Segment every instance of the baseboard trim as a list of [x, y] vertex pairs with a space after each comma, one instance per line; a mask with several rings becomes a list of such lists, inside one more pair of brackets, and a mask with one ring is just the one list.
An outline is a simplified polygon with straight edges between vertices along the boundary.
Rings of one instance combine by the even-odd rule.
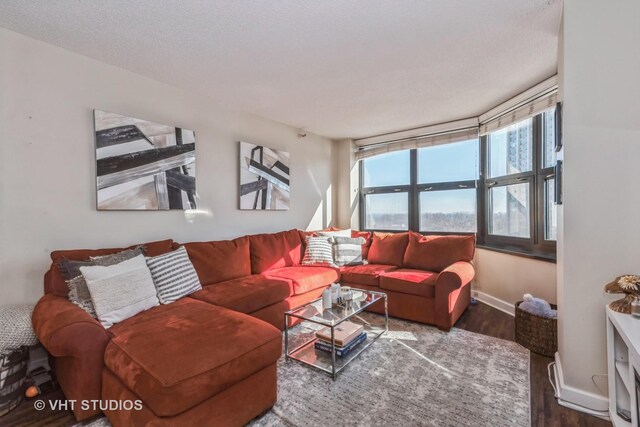
[[475, 295], [477, 299], [481, 302], [512, 316], [515, 316], [515, 305], [499, 299], [485, 293], [476, 290], [472, 290], [472, 295]]
[[563, 373], [560, 356], [556, 351], [553, 370], [556, 394], [557, 401], [559, 405], [563, 406], [608, 420], [609, 418], [609, 401], [606, 397], [572, 387], [568, 386], [564, 383]]

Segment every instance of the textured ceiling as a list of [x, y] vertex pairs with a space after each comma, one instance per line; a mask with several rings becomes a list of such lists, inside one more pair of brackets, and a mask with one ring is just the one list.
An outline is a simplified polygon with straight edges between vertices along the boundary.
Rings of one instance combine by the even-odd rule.
[[355, 1], [335, 0], [162, 0], [117, 0], [101, 1], [79, 0], [3, 0], [0, 4], [0, 26], [190, 91], [206, 94], [231, 109], [249, 112], [332, 138], [360, 137], [478, 115], [500, 102], [556, 73], [557, 37], [561, 12], [561, 0], [378, 0]]

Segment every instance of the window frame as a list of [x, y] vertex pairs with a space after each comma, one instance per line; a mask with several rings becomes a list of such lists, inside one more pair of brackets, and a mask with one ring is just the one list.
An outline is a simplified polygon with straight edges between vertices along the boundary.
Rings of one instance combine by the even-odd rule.
[[[469, 180], [445, 182], [433, 183], [424, 183], [418, 184], [418, 149], [410, 149], [409, 161], [410, 173], [410, 183], [407, 185], [372, 187], [363, 187], [364, 179], [364, 158], [359, 168], [359, 218], [362, 231], [394, 232], [413, 231], [426, 235], [471, 235], [477, 233], [471, 232], [453, 232], [431, 231], [420, 231], [420, 196], [421, 192], [428, 191], [454, 190], [470, 188], [476, 188], [476, 206], [478, 195], [478, 180]], [[396, 192], [408, 192], [408, 222], [409, 226], [407, 230], [399, 230], [373, 229], [366, 227], [366, 214], [365, 210], [366, 202], [366, 195], [375, 194], [395, 193]], [[476, 212], [477, 221], [480, 215], [477, 207]], [[479, 223], [476, 228], [479, 229]]]
[[[488, 135], [481, 136], [477, 139], [479, 154], [479, 174], [477, 180], [473, 180], [418, 184], [418, 149], [410, 149], [409, 163], [410, 171], [410, 183], [406, 185], [375, 187], [363, 187], [364, 179], [364, 160], [360, 161], [359, 174], [359, 217], [362, 230], [368, 231], [391, 232], [413, 231], [427, 235], [466, 235], [475, 234], [477, 238], [477, 246], [486, 249], [556, 263], [557, 241], [546, 239], [546, 225], [547, 215], [545, 197], [547, 179], [555, 179], [554, 166], [544, 167], [544, 114], [547, 110], [532, 117], [532, 170], [525, 172], [494, 178], [488, 178]], [[420, 231], [420, 194], [424, 191], [454, 190], [464, 188], [476, 188], [477, 215], [477, 233], [465, 232]], [[489, 208], [488, 203], [490, 187], [520, 183], [529, 183], [529, 192], [530, 238], [493, 235], [489, 235]], [[408, 230], [371, 229], [366, 226], [365, 197], [370, 194], [382, 194], [396, 192], [408, 192]]]
[[[525, 172], [493, 178], [488, 178], [489, 158], [488, 134], [480, 137], [480, 178], [478, 200], [478, 210], [479, 224], [477, 240], [477, 245], [482, 248], [520, 255], [542, 260], [555, 262], [557, 246], [556, 241], [546, 239], [545, 223], [547, 216], [545, 200], [545, 184], [547, 180], [554, 178], [554, 166], [544, 168], [544, 144], [543, 127], [543, 112], [532, 118], [532, 170]], [[529, 238], [495, 235], [489, 234], [489, 221], [490, 217], [489, 194], [491, 188], [527, 182], [529, 186], [529, 219], [530, 234]]]

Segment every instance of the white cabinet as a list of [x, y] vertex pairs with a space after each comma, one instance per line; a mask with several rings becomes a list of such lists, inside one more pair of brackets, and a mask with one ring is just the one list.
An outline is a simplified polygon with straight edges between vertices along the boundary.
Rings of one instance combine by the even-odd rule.
[[640, 382], [640, 320], [629, 315], [616, 312], [607, 307], [607, 348], [608, 370], [609, 406], [610, 417], [614, 426], [639, 426], [637, 404], [636, 381]]

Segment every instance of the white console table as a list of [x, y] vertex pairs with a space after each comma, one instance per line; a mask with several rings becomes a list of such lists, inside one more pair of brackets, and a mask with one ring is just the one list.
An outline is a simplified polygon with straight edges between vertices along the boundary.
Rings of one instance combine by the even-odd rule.
[[[640, 390], [640, 319], [627, 314], [618, 313], [607, 307], [607, 348], [608, 370], [609, 406], [610, 418], [615, 427], [632, 426], [637, 427], [639, 423], [638, 414], [638, 399], [636, 389]], [[628, 422], [621, 413], [632, 420]], [[639, 385], [635, 385], [637, 380]]]

